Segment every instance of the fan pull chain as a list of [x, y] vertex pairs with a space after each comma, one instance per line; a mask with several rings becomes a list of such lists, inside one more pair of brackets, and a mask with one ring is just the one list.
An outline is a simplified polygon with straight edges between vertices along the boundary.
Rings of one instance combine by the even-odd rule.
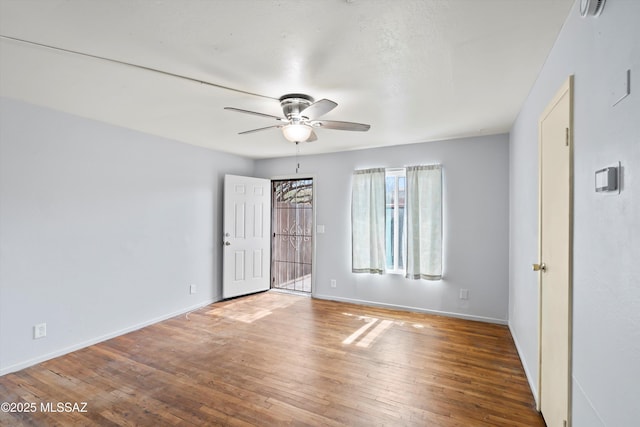
[[295, 142], [296, 146], [296, 174], [298, 174], [299, 173], [300, 165], [298, 158], [299, 154], [299, 142], [297, 141]]

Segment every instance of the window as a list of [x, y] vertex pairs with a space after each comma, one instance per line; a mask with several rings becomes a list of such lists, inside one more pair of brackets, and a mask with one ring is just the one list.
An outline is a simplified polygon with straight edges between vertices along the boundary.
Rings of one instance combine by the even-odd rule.
[[438, 164], [394, 169], [379, 168], [354, 171], [352, 185], [352, 272], [357, 273], [401, 273], [411, 279], [438, 280], [442, 279], [442, 166]]
[[385, 235], [386, 271], [392, 273], [404, 273], [406, 261], [405, 251], [406, 243], [406, 225], [405, 216], [406, 182], [405, 169], [387, 169], [385, 175], [385, 191], [386, 195], [385, 212]]

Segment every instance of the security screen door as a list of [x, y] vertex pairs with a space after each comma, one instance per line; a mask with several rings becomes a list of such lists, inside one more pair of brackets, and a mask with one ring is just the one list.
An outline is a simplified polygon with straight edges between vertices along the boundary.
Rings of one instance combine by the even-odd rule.
[[313, 251], [313, 179], [296, 179], [272, 180], [272, 253], [271, 284], [272, 288], [303, 292], [311, 292], [311, 282]]

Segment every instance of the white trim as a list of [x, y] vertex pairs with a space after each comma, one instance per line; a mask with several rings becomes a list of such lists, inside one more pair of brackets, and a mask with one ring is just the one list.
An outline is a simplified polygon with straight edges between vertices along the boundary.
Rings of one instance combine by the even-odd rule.
[[508, 320], [459, 313], [434, 310], [402, 305], [380, 303], [364, 300], [345, 298], [328, 295], [320, 295], [316, 294], [312, 296], [318, 299], [348, 303], [360, 305], [391, 309], [421, 313], [462, 319], [504, 325], [508, 324]]
[[522, 351], [518, 341], [516, 335], [513, 330], [511, 323], [508, 323], [509, 330], [511, 334], [513, 340], [520, 360], [532, 393], [537, 407], [538, 407], [537, 379], [532, 376], [528, 366], [525, 362], [525, 360], [523, 357], [524, 352]]
[[53, 359], [70, 353], [99, 343], [143, 328], [180, 315], [188, 313], [221, 300], [219, 299], [211, 299], [186, 308], [181, 309], [119, 330], [66, 347], [62, 349], [21, 362], [0, 369], [0, 376], [21, 370], [45, 361]]

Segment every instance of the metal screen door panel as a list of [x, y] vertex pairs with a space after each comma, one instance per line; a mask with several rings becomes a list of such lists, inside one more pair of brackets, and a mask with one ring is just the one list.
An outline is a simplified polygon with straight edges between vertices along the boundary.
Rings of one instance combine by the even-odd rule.
[[272, 288], [284, 289], [305, 292], [311, 292], [311, 283], [313, 240], [313, 183], [312, 179], [272, 180], [272, 230], [273, 234], [272, 247]]

